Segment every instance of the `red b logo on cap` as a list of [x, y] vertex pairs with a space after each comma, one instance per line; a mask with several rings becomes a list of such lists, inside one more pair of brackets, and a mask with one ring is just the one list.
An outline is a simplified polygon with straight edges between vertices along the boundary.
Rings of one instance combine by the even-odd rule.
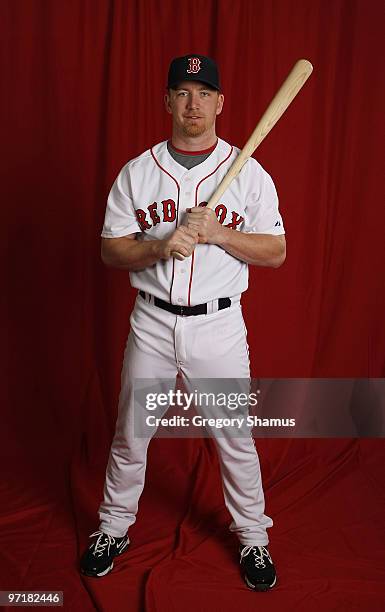
[[198, 58], [194, 57], [188, 59], [189, 63], [189, 68], [187, 69], [187, 73], [198, 73], [201, 67], [201, 60]]

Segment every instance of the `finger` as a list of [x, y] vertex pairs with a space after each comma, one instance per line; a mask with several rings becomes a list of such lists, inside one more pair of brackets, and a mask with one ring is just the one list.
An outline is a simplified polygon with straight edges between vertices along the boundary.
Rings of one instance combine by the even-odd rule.
[[192, 227], [188, 226], [186, 228], [186, 233], [193, 238], [197, 238], [197, 234], [198, 234], [197, 230]]
[[190, 215], [197, 215], [210, 216], [216, 213], [211, 209], [204, 208], [200, 207], [193, 207], [191, 208], [186, 209], [186, 212]]
[[201, 228], [201, 224], [197, 223], [190, 222], [188, 226], [188, 229], [195, 234], [199, 233], [199, 229]]
[[187, 232], [183, 238], [184, 242], [185, 241], [189, 244], [193, 244], [196, 242], [198, 235], [198, 231], [193, 229], [193, 230], [190, 229], [188, 235]]
[[184, 227], [182, 232], [176, 231], [174, 235], [173, 240], [181, 241], [183, 243], [187, 241], [190, 245], [191, 241], [194, 241], [196, 237], [195, 238], [196, 231], [187, 228], [187, 227], [188, 226]]
[[175, 243], [171, 248], [171, 252], [177, 252], [181, 254], [185, 257], [189, 257], [191, 255], [192, 249], [187, 246], [187, 245], [179, 243]]
[[180, 245], [178, 244], [185, 246], [186, 248], [190, 248], [194, 246], [197, 242], [195, 238], [187, 234], [183, 235], [185, 236], [179, 238], [172, 242], [173, 245]]
[[194, 228], [198, 235], [200, 237], [202, 234], [207, 232], [207, 228], [204, 226], [201, 226]]
[[199, 207], [194, 207], [196, 208], [187, 209], [187, 216], [190, 217], [195, 217], [202, 216], [200, 217], [206, 216], [209, 214], [207, 210]]
[[206, 215], [203, 209], [192, 209], [190, 213], [189, 211], [187, 214], [187, 218], [196, 218], [200, 217], [202, 218], [207, 216], [207, 212]]

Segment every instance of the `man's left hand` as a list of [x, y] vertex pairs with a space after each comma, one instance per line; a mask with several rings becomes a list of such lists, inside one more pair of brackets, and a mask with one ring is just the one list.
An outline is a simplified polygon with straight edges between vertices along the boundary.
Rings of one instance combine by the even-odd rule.
[[220, 239], [223, 229], [222, 225], [220, 224], [214, 211], [205, 207], [196, 206], [187, 210], [187, 218], [188, 220], [187, 227], [198, 232], [199, 239], [199, 243], [203, 244], [207, 243], [212, 244], [220, 244]]

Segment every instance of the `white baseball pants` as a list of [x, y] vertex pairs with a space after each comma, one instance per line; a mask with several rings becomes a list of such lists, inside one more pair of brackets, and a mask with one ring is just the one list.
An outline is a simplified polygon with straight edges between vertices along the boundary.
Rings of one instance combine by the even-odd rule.
[[[134, 380], [150, 378], [159, 383], [160, 392], [163, 379], [175, 379], [177, 372], [181, 372], [187, 389], [195, 378], [233, 378], [246, 379], [250, 377], [247, 337], [239, 299], [233, 300], [231, 307], [215, 312], [215, 300], [209, 310], [210, 314], [185, 317], [174, 315], [150, 303], [138, 295], [130, 320], [131, 328], [125, 350], [121, 378], [121, 387], [116, 428], [107, 466], [103, 500], [99, 508], [100, 530], [115, 537], [122, 537], [136, 520], [139, 499], [144, 486], [147, 452], [149, 438], [139, 438], [134, 435]], [[265, 505], [259, 459], [251, 433], [248, 437], [215, 437], [222, 479], [225, 504], [233, 519], [228, 529], [236, 534], [243, 545], [268, 545], [267, 529], [273, 525], [273, 520], [264, 513]], [[149, 414], [143, 408], [143, 420]]]

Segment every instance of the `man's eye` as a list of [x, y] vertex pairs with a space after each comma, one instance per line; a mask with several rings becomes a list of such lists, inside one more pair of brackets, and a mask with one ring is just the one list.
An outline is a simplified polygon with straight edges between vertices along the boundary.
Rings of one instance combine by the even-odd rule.
[[180, 92], [179, 91], [178, 96], [183, 96], [187, 95], [187, 92]]
[[209, 96], [210, 95], [209, 92], [202, 91], [201, 94], [204, 96]]

